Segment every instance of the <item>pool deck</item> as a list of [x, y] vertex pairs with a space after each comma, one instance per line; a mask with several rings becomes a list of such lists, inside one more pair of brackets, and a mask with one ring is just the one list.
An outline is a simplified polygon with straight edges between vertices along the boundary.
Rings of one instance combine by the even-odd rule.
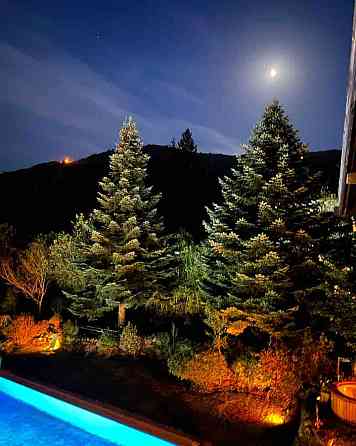
[[70, 392], [64, 391], [51, 386], [51, 387], [23, 378], [5, 370], [0, 370], [0, 376], [8, 379], [69, 403], [100, 415], [165, 440], [174, 444], [181, 446], [203, 446], [203, 444], [196, 440], [167, 426], [161, 425], [141, 416], [133, 414], [108, 404], [83, 398]]

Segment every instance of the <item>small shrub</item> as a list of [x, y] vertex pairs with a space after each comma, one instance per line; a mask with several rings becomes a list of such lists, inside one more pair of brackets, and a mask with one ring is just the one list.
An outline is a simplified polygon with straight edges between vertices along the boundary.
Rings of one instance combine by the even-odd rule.
[[156, 334], [153, 338], [153, 342], [152, 342], [157, 351], [160, 358], [167, 359], [172, 352], [171, 337], [169, 333], [167, 332], [161, 332]]
[[204, 351], [197, 354], [189, 360], [185, 362], [184, 367], [181, 371], [180, 377], [190, 381], [200, 390], [206, 392], [210, 392], [235, 389], [237, 385], [235, 376], [232, 370], [229, 368], [224, 356], [219, 352], [215, 350], [210, 350], [208, 351]]
[[187, 362], [192, 358], [194, 354], [194, 350], [192, 345], [190, 341], [186, 339], [176, 341], [175, 347], [173, 352], [169, 354], [167, 361], [167, 366], [170, 373], [175, 376], [181, 379], [185, 379], [183, 375], [184, 370]]
[[229, 309], [221, 311], [218, 311], [208, 308], [206, 310], [206, 316], [205, 323], [209, 329], [207, 334], [213, 338], [213, 348], [220, 352], [226, 345], [226, 340], [227, 330], [229, 318]]
[[2, 315], [0, 313], [0, 330], [1, 330], [7, 327], [11, 322], [11, 316], [6, 314]]
[[250, 383], [251, 391], [263, 392], [267, 394], [268, 399], [279, 402], [286, 410], [295, 399], [298, 390], [301, 384], [297, 375], [297, 368], [303, 367], [303, 363], [294, 361], [290, 352], [285, 349], [267, 349], [261, 353], [260, 358], [253, 371], [253, 378]]
[[36, 322], [33, 316], [29, 315], [21, 315], [16, 317], [8, 327], [3, 331], [8, 341], [8, 347], [24, 349], [26, 348], [35, 351], [43, 349], [49, 344], [48, 338], [49, 336], [49, 321], [45, 320]]
[[[155, 338], [154, 343], [158, 349], [160, 358], [167, 359], [175, 353], [178, 340], [178, 330], [174, 322], [172, 322], [171, 328], [170, 332], [163, 332], [156, 335]], [[187, 343], [188, 341], [184, 341]]]
[[62, 347], [63, 339], [62, 319], [60, 315], [59, 314], [55, 314], [49, 319], [48, 324], [49, 344], [51, 350], [54, 351], [59, 349]]
[[274, 349], [270, 348], [251, 358], [245, 355], [236, 360], [233, 367], [238, 385], [238, 390], [259, 395], [269, 400], [278, 402], [287, 408], [294, 399], [299, 387], [299, 381], [296, 372], [296, 365], [290, 353], [285, 349]]
[[60, 315], [58, 314], [54, 314], [49, 320], [48, 322], [49, 324], [52, 328], [54, 330], [57, 332], [61, 332], [62, 330], [62, 319]]
[[309, 332], [306, 331], [303, 338], [298, 337], [296, 345], [292, 346], [287, 347], [269, 348], [251, 357], [241, 356], [235, 362], [233, 367], [238, 385], [238, 390], [256, 394], [266, 397], [269, 401], [278, 403], [282, 408], [286, 409], [293, 405], [297, 393], [300, 389], [302, 385], [311, 386], [319, 383], [321, 374], [327, 376], [331, 373], [333, 367], [328, 355], [332, 348], [332, 344], [323, 336], [318, 339], [313, 339]]
[[104, 332], [100, 336], [98, 340], [98, 347], [97, 349], [99, 354], [103, 354], [108, 357], [111, 356], [116, 353], [118, 347], [119, 341], [118, 343], [118, 338], [109, 334]]
[[121, 350], [125, 352], [127, 355], [135, 357], [141, 353], [143, 346], [143, 339], [138, 333], [137, 329], [135, 325], [128, 322], [126, 326], [124, 327], [120, 336], [120, 341], [119, 345]]
[[77, 338], [78, 332], [79, 332], [79, 328], [75, 323], [70, 320], [69, 320], [63, 323], [63, 348], [67, 350], [71, 350], [72, 349]]
[[334, 345], [323, 334], [317, 339], [313, 338], [310, 331], [306, 331], [300, 346], [296, 353], [295, 361], [304, 366], [298, 368], [298, 375], [301, 382], [309, 384], [315, 384], [319, 383], [320, 377], [322, 375], [329, 376], [334, 374], [335, 366], [330, 359], [329, 355], [333, 350]]
[[237, 358], [232, 366], [236, 379], [238, 383], [238, 389], [241, 391], [252, 392], [253, 388], [253, 382], [255, 378], [257, 363], [258, 365], [258, 356], [246, 353]]
[[12, 288], [8, 286], [4, 294], [0, 299], [0, 312], [3, 313], [13, 315], [15, 314], [17, 305], [17, 298]]

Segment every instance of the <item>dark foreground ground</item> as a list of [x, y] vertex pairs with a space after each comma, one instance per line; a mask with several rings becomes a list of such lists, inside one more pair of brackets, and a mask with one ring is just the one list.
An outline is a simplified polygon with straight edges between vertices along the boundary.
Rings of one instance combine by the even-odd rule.
[[69, 391], [90, 399], [113, 405], [174, 428], [210, 444], [226, 446], [288, 446], [292, 444], [297, 428], [297, 422], [279, 427], [269, 427], [243, 421], [231, 424], [217, 415], [218, 407], [231, 397], [239, 405], [246, 396], [242, 394], [203, 394], [193, 391], [187, 386], [178, 382], [163, 371], [156, 362], [146, 360], [85, 358], [78, 356], [61, 353], [53, 356], [20, 356], [6, 357], [4, 361], [5, 368], [18, 375], [45, 384], [49, 384], [61, 389]]

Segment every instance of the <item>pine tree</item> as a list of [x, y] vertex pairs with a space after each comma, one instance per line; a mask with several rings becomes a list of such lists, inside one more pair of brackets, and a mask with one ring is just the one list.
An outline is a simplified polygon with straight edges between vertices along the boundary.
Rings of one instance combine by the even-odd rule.
[[197, 146], [194, 141], [191, 130], [188, 127], [182, 134], [180, 141], [178, 143], [178, 148], [184, 152], [191, 153], [196, 153], [197, 151]]
[[81, 274], [88, 279], [90, 286], [71, 296], [73, 311], [95, 317], [116, 306], [120, 305], [119, 319], [123, 319], [126, 306], [133, 307], [141, 305], [158, 289], [169, 271], [163, 269], [165, 256], [163, 236], [163, 225], [156, 208], [160, 198], [160, 194], [154, 194], [151, 187], [146, 185], [148, 156], [143, 150], [143, 146], [134, 121], [130, 118], [120, 131], [120, 141], [110, 159], [109, 174], [99, 182], [98, 205], [90, 217], [90, 241], [85, 246], [84, 262], [79, 262]]
[[99, 318], [107, 311], [112, 310], [113, 307], [107, 304], [107, 300], [108, 296], [112, 297], [113, 291], [117, 290], [112, 271], [98, 267], [97, 263], [91, 252], [91, 235], [94, 228], [92, 222], [91, 215], [87, 220], [82, 214], [78, 215], [73, 223], [73, 229], [70, 234], [62, 233], [58, 233], [49, 249], [50, 278], [56, 282], [68, 300], [69, 304], [69, 310], [73, 315], [91, 320]]
[[173, 137], [171, 141], [170, 147], [174, 149], [178, 148], [177, 147], [177, 144], [175, 138]]
[[[331, 297], [324, 285], [326, 277], [319, 259], [333, 257], [335, 244], [344, 245], [347, 241], [348, 225], [344, 226], [334, 217], [320, 212], [320, 206], [317, 199], [320, 188], [317, 175], [311, 177], [306, 162], [307, 148], [301, 142], [279, 103], [275, 102], [265, 108], [264, 115], [253, 131], [249, 143], [245, 148], [245, 153], [237, 158], [236, 166], [229, 176], [221, 180], [223, 200], [221, 205], [215, 204], [208, 212], [209, 220], [204, 224], [208, 235], [209, 255], [207, 259], [210, 280], [205, 285], [210, 303], [214, 308], [238, 307], [248, 311], [265, 312], [286, 310], [295, 306], [299, 308], [298, 317], [309, 323], [308, 319], [317, 314], [317, 305]], [[341, 262], [339, 258], [334, 265], [337, 270]]]

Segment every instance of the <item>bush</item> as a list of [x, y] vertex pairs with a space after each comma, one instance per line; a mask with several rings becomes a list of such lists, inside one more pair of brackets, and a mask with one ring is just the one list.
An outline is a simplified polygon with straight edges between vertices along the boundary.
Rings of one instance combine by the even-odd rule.
[[62, 347], [63, 341], [62, 319], [60, 315], [59, 314], [55, 314], [49, 319], [48, 324], [48, 330], [49, 336], [50, 348], [52, 351], [57, 350]]
[[328, 340], [323, 334], [317, 339], [313, 338], [309, 330], [305, 332], [301, 345], [297, 350], [295, 359], [301, 366], [298, 367], [298, 376], [300, 381], [310, 385], [319, 383], [321, 375], [329, 376], [333, 375], [336, 369], [329, 356], [334, 347], [333, 343]]
[[299, 339], [299, 347], [287, 349], [286, 347], [270, 348], [259, 353], [252, 362], [248, 363], [245, 357], [237, 359], [233, 367], [235, 372], [239, 390], [265, 395], [270, 400], [278, 403], [286, 409], [295, 399], [297, 393], [302, 385], [311, 386], [319, 383], [320, 375], [327, 375], [331, 372], [332, 368], [331, 362], [328, 357], [332, 344], [323, 336], [318, 340], [311, 337], [310, 333], [306, 332], [303, 339]]
[[138, 333], [137, 329], [135, 325], [128, 322], [126, 326], [124, 327], [120, 336], [120, 341], [119, 345], [121, 350], [125, 352], [127, 355], [135, 357], [141, 353], [143, 346], [143, 339]]
[[172, 322], [170, 332], [162, 332], [157, 334], [154, 339], [154, 345], [158, 348], [159, 354], [161, 358], [167, 359], [172, 356], [175, 351], [178, 340], [178, 330], [174, 322]]
[[269, 349], [257, 355], [246, 354], [238, 358], [230, 369], [229, 366], [223, 354], [215, 350], [204, 351], [197, 354], [184, 364], [183, 368], [180, 372], [180, 377], [190, 381], [199, 389], [205, 392], [225, 391], [236, 390], [258, 395], [269, 401], [278, 402], [279, 405], [286, 408], [291, 404], [299, 387], [299, 381], [296, 372], [296, 365], [292, 360], [291, 356], [286, 350], [275, 350]]
[[49, 324], [52, 328], [54, 330], [57, 332], [62, 332], [62, 319], [60, 315], [58, 314], [54, 314], [49, 320], [48, 322]]
[[7, 327], [11, 322], [11, 316], [6, 314], [0, 314], [0, 330], [1, 330]]
[[252, 392], [254, 388], [253, 382], [255, 378], [257, 365], [259, 360], [258, 355], [254, 355], [248, 352], [247, 352], [237, 357], [232, 366], [232, 369], [238, 382], [237, 386], [240, 391]]
[[190, 381], [200, 390], [206, 392], [211, 392], [223, 390], [230, 390], [235, 389], [237, 385], [235, 376], [232, 370], [229, 368], [224, 356], [219, 351], [208, 350], [196, 354], [189, 360], [185, 362], [184, 367], [181, 371], [180, 377]]
[[172, 352], [172, 343], [170, 334], [167, 332], [161, 332], [156, 334], [153, 338], [153, 342], [152, 342], [158, 353], [161, 358], [166, 359], [169, 357]]
[[71, 321], [72, 320], [67, 320], [67, 321], [63, 323], [63, 347], [67, 350], [72, 350], [72, 349], [77, 338], [77, 337], [79, 330], [78, 325]]
[[302, 385], [312, 386], [318, 383], [322, 374], [328, 376], [332, 368], [328, 355], [332, 345], [323, 335], [320, 339], [313, 339], [309, 333], [305, 332], [304, 337], [295, 339], [295, 345], [288, 348], [284, 346], [271, 347], [258, 353], [247, 352], [237, 358], [230, 368], [224, 355], [215, 349], [192, 354], [191, 345], [178, 342], [175, 353], [169, 356], [167, 363], [170, 372], [181, 379], [188, 380], [199, 389], [206, 392], [233, 390], [247, 392], [265, 400], [269, 405], [276, 405], [283, 411], [294, 407], [296, 396]]
[[15, 314], [17, 305], [17, 299], [15, 294], [12, 288], [7, 286], [6, 290], [0, 299], [0, 312], [3, 313], [13, 315]]
[[49, 343], [50, 331], [49, 329], [50, 323], [46, 320], [36, 322], [33, 316], [29, 315], [21, 315], [13, 319], [12, 323], [3, 330], [3, 332], [7, 338], [7, 349], [11, 350], [15, 348], [26, 349], [33, 351], [39, 351], [50, 347]]
[[111, 356], [116, 353], [118, 348], [119, 342], [118, 338], [109, 334], [104, 332], [100, 336], [98, 340], [97, 350], [99, 354], [103, 354], [108, 357]]
[[253, 369], [253, 373], [250, 375], [249, 388], [249, 392], [263, 393], [267, 395], [268, 399], [278, 402], [286, 409], [294, 400], [301, 384], [298, 378], [297, 371], [298, 367], [303, 367], [303, 363], [299, 361], [295, 362], [290, 352], [285, 349], [272, 349], [271, 348], [262, 352], [258, 361]]
[[272, 347], [257, 354], [252, 356], [242, 356], [237, 359], [233, 365], [237, 386], [237, 390], [242, 391], [261, 396], [267, 401], [278, 404], [284, 410], [289, 409], [294, 402], [301, 383], [297, 373], [298, 367], [302, 366], [302, 362], [295, 360], [290, 352], [284, 348], [273, 349]]
[[184, 339], [176, 342], [174, 349], [169, 355], [167, 361], [167, 365], [169, 373], [181, 379], [185, 379], [183, 375], [184, 370], [187, 362], [192, 358], [194, 354], [194, 350], [192, 345], [190, 341], [186, 339]]

